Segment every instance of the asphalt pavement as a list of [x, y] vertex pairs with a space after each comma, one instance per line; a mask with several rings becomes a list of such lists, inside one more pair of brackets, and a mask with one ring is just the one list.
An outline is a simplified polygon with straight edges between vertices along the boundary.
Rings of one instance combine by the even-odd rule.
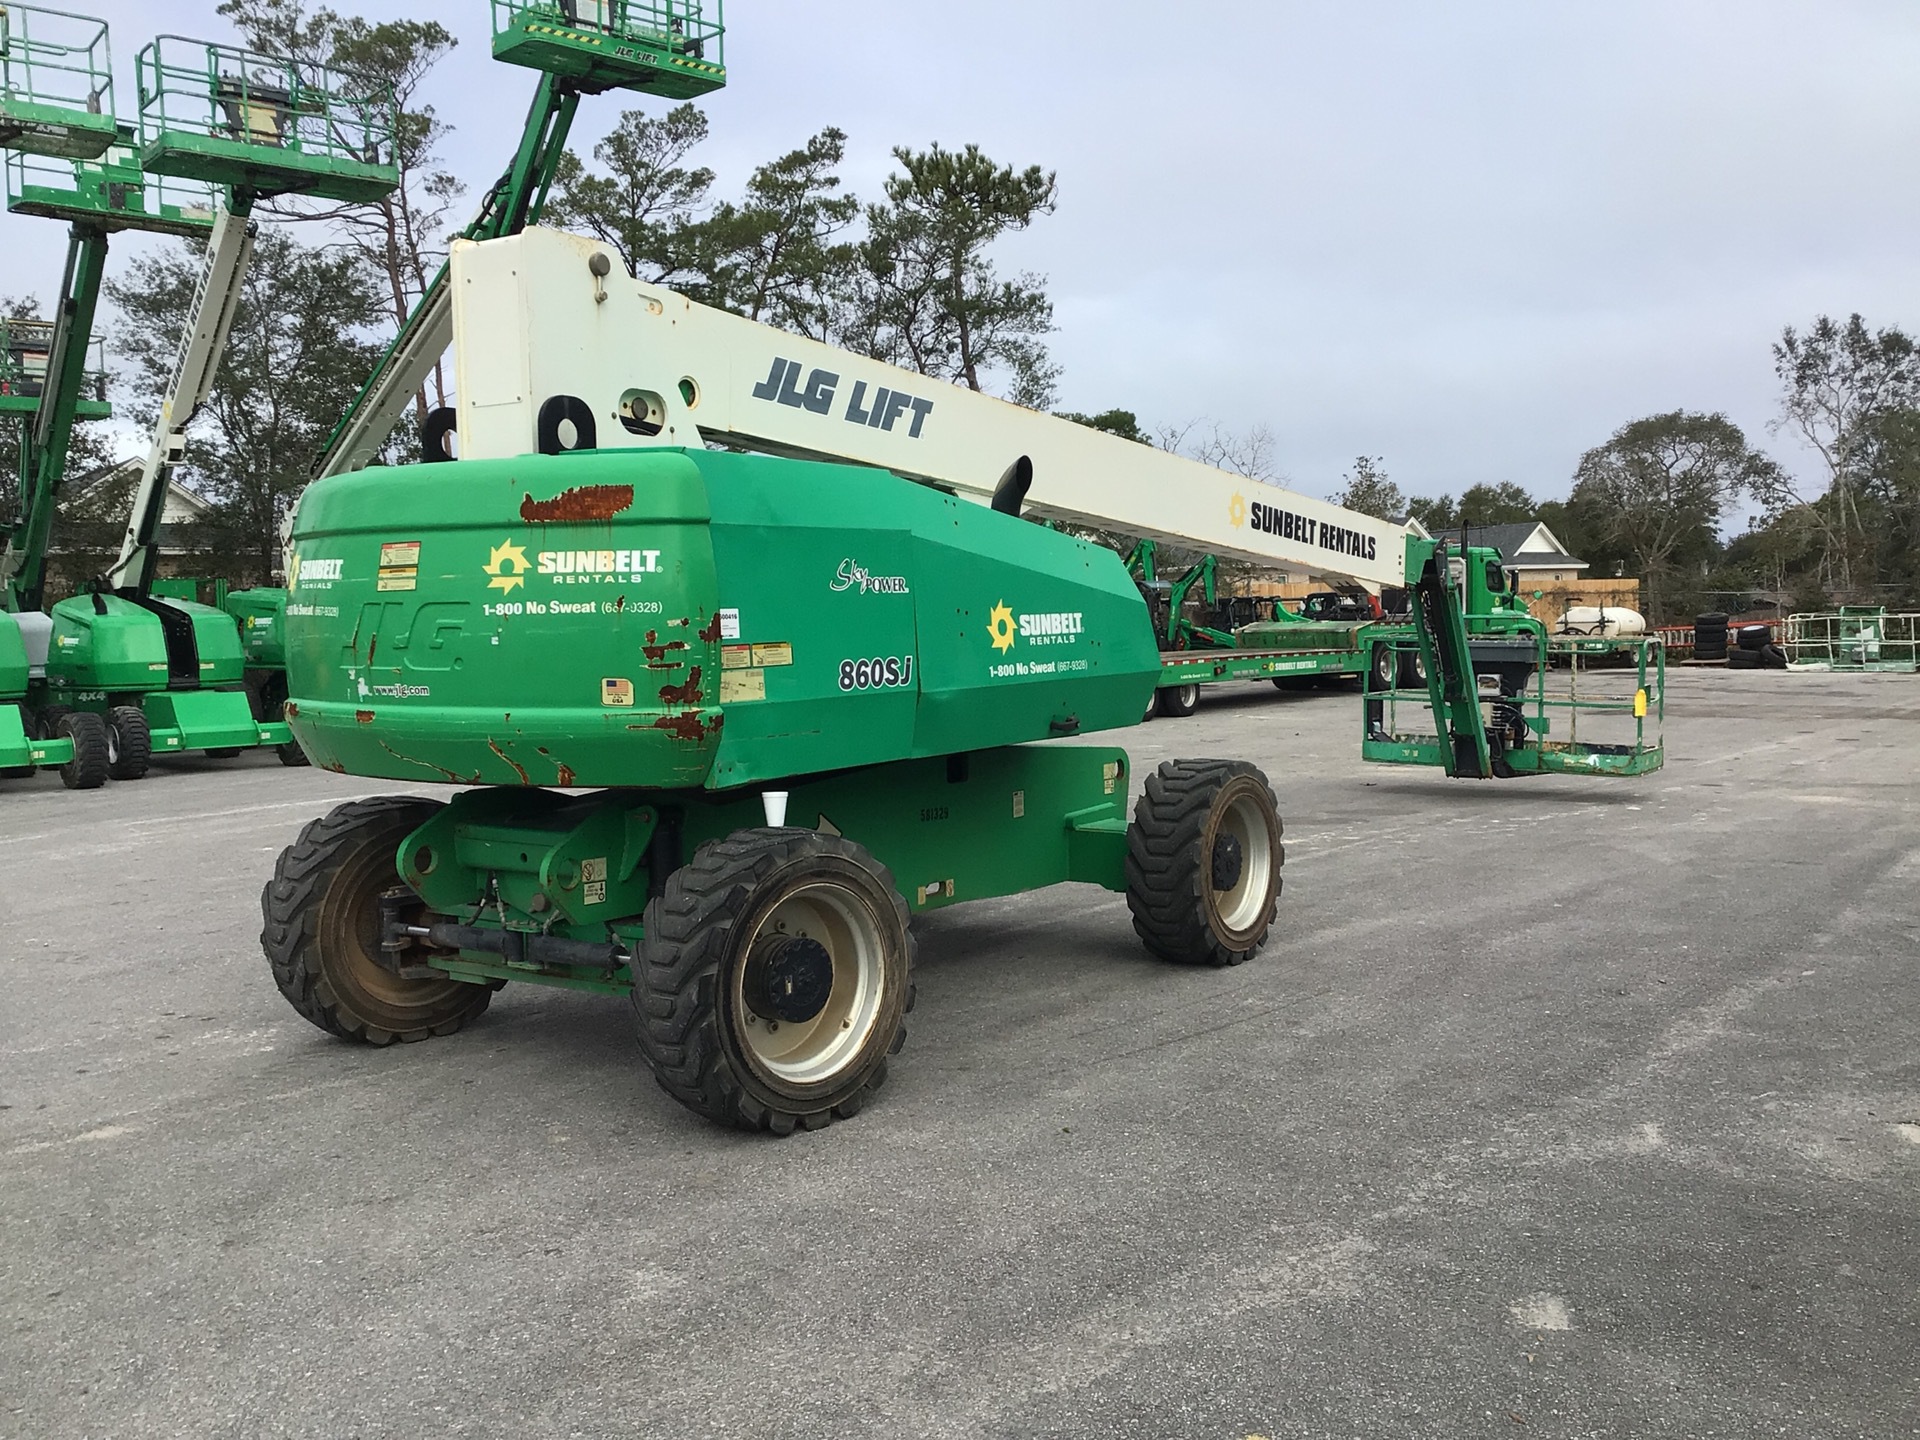
[[1638, 780], [1463, 781], [1360, 762], [1355, 697], [1241, 686], [1205, 694], [1197, 715], [1124, 733], [1138, 771], [1172, 755], [1250, 758], [1268, 769], [1287, 824], [1286, 887], [1274, 943], [1244, 967], [1191, 973], [1145, 955], [1120, 897], [1079, 885], [955, 908], [920, 921], [919, 1004], [885, 1090], [856, 1120], [783, 1140], [718, 1131], [679, 1108], [642, 1073], [625, 1003], [517, 983], [460, 1035], [373, 1052], [312, 1029], [276, 994], [258, 946], [260, 884], [301, 824], [343, 799], [399, 788], [247, 758], [158, 762], [147, 781], [68, 794], [51, 774], [0, 785], [0, 1435], [11, 1437], [1324, 1437], [1889, 1437], [1920, 1434], [1920, 821], [1920, 677], [1679, 671], [1670, 683], [1666, 769]]

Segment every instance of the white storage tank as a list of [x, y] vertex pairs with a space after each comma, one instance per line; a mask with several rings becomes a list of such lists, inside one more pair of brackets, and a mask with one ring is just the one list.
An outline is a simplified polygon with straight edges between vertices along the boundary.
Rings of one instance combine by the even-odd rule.
[[1601, 637], [1640, 636], [1646, 632], [1645, 619], [1639, 612], [1623, 607], [1574, 606], [1569, 608], [1563, 616], [1555, 633], [1566, 635]]

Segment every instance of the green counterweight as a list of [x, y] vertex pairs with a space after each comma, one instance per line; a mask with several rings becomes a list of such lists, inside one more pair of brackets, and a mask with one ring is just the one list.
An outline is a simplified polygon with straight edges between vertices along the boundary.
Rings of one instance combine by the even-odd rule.
[[733, 788], [777, 783], [792, 777], [1134, 724], [1160, 672], [1157, 648], [1136, 590], [1112, 552], [873, 470], [704, 451], [660, 450], [594, 453], [424, 467], [402, 487], [373, 469], [311, 486], [299, 511], [284, 621], [292, 728], [318, 763], [358, 774], [478, 784]]

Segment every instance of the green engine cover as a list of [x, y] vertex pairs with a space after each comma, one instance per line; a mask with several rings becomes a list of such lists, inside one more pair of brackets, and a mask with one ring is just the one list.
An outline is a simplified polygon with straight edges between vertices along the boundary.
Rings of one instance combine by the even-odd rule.
[[20, 629], [11, 614], [0, 611], [0, 700], [19, 700], [27, 694], [30, 671], [29, 659]]
[[221, 606], [237, 623], [246, 666], [250, 669], [279, 669], [285, 664], [283, 628], [287, 592], [279, 589], [257, 588], [231, 592], [225, 598]]
[[1119, 558], [1106, 549], [872, 469], [697, 450], [591, 452], [360, 471], [311, 485], [300, 504], [284, 617], [290, 724], [317, 762], [342, 771], [409, 781], [724, 789], [848, 767], [945, 754], [1137, 723], [1161, 668], [1146, 609]]
[[[47, 669], [48, 684], [53, 688], [121, 692], [164, 690], [169, 684], [168, 654], [162, 620], [150, 609], [117, 595], [79, 595], [60, 602], [52, 608], [53, 630]], [[190, 622], [198, 656], [198, 683], [208, 685], [239, 681], [244, 674], [241, 647], [233, 619], [219, 609], [184, 600], [155, 601], [183, 615]]]

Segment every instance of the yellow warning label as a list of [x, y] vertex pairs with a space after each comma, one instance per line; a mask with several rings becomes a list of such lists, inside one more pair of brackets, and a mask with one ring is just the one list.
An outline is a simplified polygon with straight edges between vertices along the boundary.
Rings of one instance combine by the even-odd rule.
[[721, 703], [765, 700], [765, 673], [763, 669], [750, 668], [723, 670], [719, 696]]
[[742, 669], [751, 667], [753, 663], [753, 646], [744, 644], [722, 646], [722, 661], [723, 669]]
[[792, 665], [791, 645], [786, 642], [765, 644], [753, 644], [751, 648], [753, 665], [766, 667]]
[[382, 570], [392, 567], [410, 567], [417, 566], [421, 547], [421, 542], [391, 542], [382, 544], [379, 565]]
[[603, 706], [631, 707], [634, 703], [634, 691], [632, 682], [627, 678], [611, 677], [603, 679], [601, 696]]
[[417, 572], [410, 569], [389, 571], [383, 570], [379, 575], [377, 581], [377, 591], [383, 592], [400, 591], [411, 591], [417, 589]]

